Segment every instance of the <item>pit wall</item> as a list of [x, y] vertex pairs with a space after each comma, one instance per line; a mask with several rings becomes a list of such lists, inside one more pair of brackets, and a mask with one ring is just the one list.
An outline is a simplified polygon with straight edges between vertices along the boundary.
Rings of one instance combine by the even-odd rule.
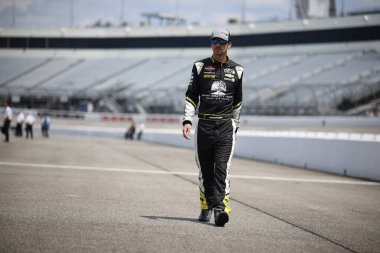
[[[245, 117], [242, 121], [244, 122], [237, 135], [237, 140], [234, 155], [240, 157], [254, 159], [326, 172], [358, 178], [380, 181], [380, 130], [380, 122], [380, 118], [310, 117]], [[157, 143], [188, 148], [194, 148], [194, 141], [184, 140], [180, 128], [176, 130], [152, 129], [144, 133], [144, 140]], [[274, 126], [278, 129], [282, 126], [288, 128], [326, 128], [322, 131], [306, 131], [296, 130], [280, 131], [272, 129], [270, 131], [265, 130]], [[355, 129], [360, 128], [364, 132], [376, 132], [374, 133], [351, 133], [341, 129]], [[263, 130], [244, 130], [244, 125], [262, 128]]]
[[[290, 131], [286, 132], [250, 131], [240, 131], [237, 136], [237, 140], [234, 155], [240, 157], [254, 159], [309, 169], [317, 170], [347, 176], [380, 181], [380, 135], [370, 134], [365, 135], [359, 134], [344, 134], [309, 132]], [[190, 148], [194, 148], [194, 141], [185, 140], [182, 136], [180, 131], [155, 129], [151, 129], [145, 132], [143, 138], [145, 141], [180, 147]]]
[[[254, 159], [326, 172], [358, 178], [380, 181], [380, 118], [360, 117], [242, 117], [242, 125], [237, 135], [237, 140], [235, 148], [235, 156], [251, 159]], [[126, 121], [130, 120], [160, 123], [178, 123], [178, 128], [167, 129], [149, 128], [145, 129], [142, 140], [149, 142], [186, 148], [194, 148], [194, 140], [189, 141], [182, 138], [181, 125], [181, 116], [169, 115], [158, 115], [144, 117], [131, 115], [126, 118], [115, 115], [108, 116], [104, 115], [100, 116], [92, 115], [88, 120], [113, 121]], [[60, 129], [68, 133], [73, 134], [97, 136], [105, 136], [122, 138], [125, 129], [108, 129], [80, 128], [74, 129]], [[354, 133], [351, 129], [361, 129]], [[283, 131], [278, 131], [282, 128], [289, 130]], [[299, 129], [308, 129], [305, 132]], [[251, 128], [256, 130], [243, 130]], [[315, 132], [309, 129], [316, 129]]]

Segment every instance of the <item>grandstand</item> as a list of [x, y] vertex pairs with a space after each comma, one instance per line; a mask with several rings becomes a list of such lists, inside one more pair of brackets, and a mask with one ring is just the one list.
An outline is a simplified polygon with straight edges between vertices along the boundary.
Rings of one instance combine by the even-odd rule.
[[[94, 104], [94, 111], [120, 113], [164, 113], [173, 114], [182, 113], [184, 96], [190, 75], [191, 68], [194, 61], [211, 54], [208, 41], [208, 37], [212, 27], [126, 27], [122, 28], [101, 28], [46, 30], [26, 30], [4, 29], [0, 30], [0, 96], [11, 100], [14, 106], [19, 107], [48, 108], [54, 110], [87, 110], [87, 103]], [[244, 86], [244, 102], [243, 113], [250, 115], [329, 115], [364, 114], [380, 96], [380, 14], [371, 15], [266, 23], [229, 25], [233, 38], [233, 47], [230, 56], [245, 67]]]

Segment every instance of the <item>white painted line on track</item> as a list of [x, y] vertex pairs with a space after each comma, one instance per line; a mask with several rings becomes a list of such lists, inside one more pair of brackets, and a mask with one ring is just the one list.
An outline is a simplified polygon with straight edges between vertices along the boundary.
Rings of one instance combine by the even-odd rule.
[[268, 180], [277, 181], [300, 182], [321, 183], [343, 184], [360, 185], [375, 185], [379, 186], [380, 184], [380, 183], [367, 181], [355, 180], [336, 180], [328, 179], [308, 178], [301, 178], [281, 177], [275, 177], [259, 176], [231, 175], [230, 177], [232, 178], [245, 179]]
[[64, 165], [42, 164], [36, 164], [22, 163], [4, 162], [0, 162], [0, 165], [16, 166], [33, 167], [42, 168], [61, 169], [82, 170], [106, 171], [119, 172], [139, 173], [158, 174], [166, 174], [170, 175], [171, 174], [190, 175], [195, 176], [193, 175], [198, 175], [197, 173], [193, 173], [169, 171], [153, 170], [135, 169], [108, 167], [94, 167], [84, 166], [68, 165]]
[[[94, 167], [86, 166], [64, 165], [42, 164], [19, 163], [9, 162], [0, 162], [0, 165], [11, 166], [31, 167], [42, 168], [58, 169], [81, 170], [106, 171], [118, 172], [139, 173], [151, 174], [174, 175], [179, 175], [198, 176], [198, 173], [190, 172], [166, 171], [151, 170], [137, 169], [119, 168], [109, 167]], [[307, 178], [278, 177], [259, 176], [239, 175], [230, 175], [230, 178], [242, 179], [261, 180], [277, 181], [294, 182], [319, 183], [341, 184], [356, 185], [364, 185], [379, 186], [380, 183], [376, 182], [365, 181], [359, 180], [335, 180], [329, 179]]]
[[[268, 138], [294, 138], [311, 139], [334, 140], [353, 141], [376, 142], [380, 142], [380, 134], [361, 133], [349, 132], [341, 132], [309, 131], [302, 131], [294, 130], [280, 131], [276, 130], [274, 131], [258, 130], [239, 130], [239, 136], [248, 136]], [[54, 126], [54, 130], [66, 130], [78, 132], [85, 132], [89, 133], [93, 132], [114, 133], [119, 134], [125, 132], [125, 128], [117, 127], [91, 126], [82, 126], [60, 125]], [[144, 133], [160, 134], [181, 135], [181, 131], [179, 129], [175, 129], [147, 128]]]

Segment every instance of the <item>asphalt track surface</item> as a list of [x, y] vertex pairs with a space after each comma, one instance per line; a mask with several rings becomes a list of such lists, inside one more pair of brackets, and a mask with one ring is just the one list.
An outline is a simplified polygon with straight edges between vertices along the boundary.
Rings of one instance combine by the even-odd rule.
[[197, 170], [192, 150], [182, 149], [120, 139], [58, 136], [47, 139], [37, 136], [32, 140], [12, 138], [10, 143], [0, 143], [0, 252], [380, 252], [380, 184], [366, 181], [244, 159], [233, 158], [231, 172], [231, 208], [230, 222], [224, 227], [215, 227], [213, 222], [203, 223], [197, 221], [199, 210]]

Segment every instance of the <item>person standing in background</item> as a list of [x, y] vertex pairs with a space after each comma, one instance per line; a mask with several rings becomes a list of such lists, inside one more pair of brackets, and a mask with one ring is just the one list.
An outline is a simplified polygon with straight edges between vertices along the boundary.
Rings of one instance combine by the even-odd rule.
[[51, 120], [48, 114], [46, 113], [44, 113], [42, 119], [41, 127], [42, 135], [47, 138], [49, 137], [49, 130], [51, 122]]
[[16, 121], [16, 125], [15, 136], [20, 137], [24, 136], [23, 135], [22, 129], [25, 118], [25, 116], [23, 112], [21, 111], [17, 114]]
[[5, 142], [9, 142], [9, 130], [11, 122], [13, 117], [13, 113], [11, 108], [8, 104], [7, 101], [4, 101], [4, 116], [3, 121], [2, 132], [5, 136]]
[[29, 112], [25, 120], [26, 126], [26, 139], [28, 139], [30, 134], [31, 139], [33, 139], [33, 126], [35, 122], [35, 118], [31, 112]]
[[132, 140], [134, 139], [134, 135], [136, 130], [136, 126], [134, 120], [131, 125], [128, 129], [126, 133], [125, 134], [125, 139], [129, 139]]
[[137, 132], [136, 130], [137, 134], [137, 140], [141, 140], [143, 133], [145, 129], [145, 124], [142, 120], [138, 125], [137, 128]]

